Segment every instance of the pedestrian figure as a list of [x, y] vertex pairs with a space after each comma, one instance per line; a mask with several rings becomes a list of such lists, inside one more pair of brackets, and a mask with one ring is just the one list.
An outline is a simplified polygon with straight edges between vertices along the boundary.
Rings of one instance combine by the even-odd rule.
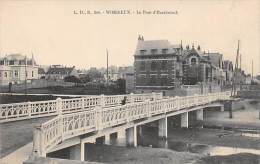
[[123, 101], [122, 99], [121, 105], [125, 105], [126, 103], [126, 98], [128, 97], [124, 96]]

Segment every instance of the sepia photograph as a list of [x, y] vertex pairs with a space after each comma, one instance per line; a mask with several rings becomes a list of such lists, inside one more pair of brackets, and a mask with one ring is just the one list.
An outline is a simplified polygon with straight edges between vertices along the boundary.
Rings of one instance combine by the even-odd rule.
[[0, 0], [0, 164], [7, 164], [260, 164], [260, 0], [95, 0]]

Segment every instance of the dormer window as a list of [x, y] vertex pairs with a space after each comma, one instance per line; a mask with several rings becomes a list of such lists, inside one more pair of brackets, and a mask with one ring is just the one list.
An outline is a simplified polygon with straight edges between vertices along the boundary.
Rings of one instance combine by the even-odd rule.
[[197, 63], [197, 59], [196, 58], [192, 58], [191, 61], [191, 65], [196, 65]]
[[151, 54], [156, 54], [158, 50], [156, 49], [151, 49]]
[[162, 49], [162, 54], [167, 54], [168, 53], [168, 49]]
[[140, 50], [140, 54], [143, 55], [147, 54], [146, 53], [146, 50]]

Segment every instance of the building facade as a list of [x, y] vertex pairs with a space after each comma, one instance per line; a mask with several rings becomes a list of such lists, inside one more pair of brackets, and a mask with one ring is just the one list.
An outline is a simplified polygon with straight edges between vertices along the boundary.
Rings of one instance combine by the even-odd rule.
[[134, 56], [134, 77], [135, 91], [138, 92], [163, 91], [174, 90], [183, 88], [184, 85], [189, 86], [193, 86], [197, 85], [198, 90], [206, 90], [201, 88], [210, 88], [207, 90], [211, 91], [213, 87], [214, 88], [221, 87], [228, 84], [232, 84], [233, 72], [233, 65], [231, 61], [223, 61], [223, 55], [219, 53], [207, 53], [201, 50], [200, 45], [195, 48], [193, 44], [192, 47], [186, 46], [186, 48], [182, 48], [182, 44], [176, 45], [171, 44], [168, 40], [145, 40], [139, 36], [137, 45], [136, 50]]
[[210, 61], [208, 57], [205, 53], [200, 50], [200, 45], [196, 50], [193, 45], [191, 49], [190, 50], [189, 46], [186, 46], [186, 49], [182, 50], [181, 57], [182, 55], [182, 59], [183, 77], [182, 84], [187, 85], [194, 85], [200, 83], [204, 83], [211, 82], [212, 80], [212, 70]]
[[19, 54], [9, 54], [11, 55], [7, 55], [4, 57], [0, 58], [0, 85], [9, 85], [10, 83], [15, 84], [20, 84], [26, 82], [24, 81], [29, 82], [34, 79], [38, 79], [38, 67], [34, 59], [33, 54], [31, 58], [29, 58], [23, 55]]
[[137, 47], [134, 56], [134, 73], [135, 89], [143, 91], [144, 90], [149, 90], [153, 91], [160, 90], [166, 90], [173, 89], [180, 84], [181, 66], [179, 62], [180, 58], [180, 45], [173, 45], [167, 40], [156, 40], [146, 41], [141, 37], [139, 35]]
[[54, 80], [58, 81], [60, 80], [64, 80], [64, 78], [68, 76], [72, 76], [79, 77], [79, 75], [77, 71], [74, 66], [72, 67], [66, 67], [59, 65], [52, 65], [48, 70], [45, 76], [46, 79]]

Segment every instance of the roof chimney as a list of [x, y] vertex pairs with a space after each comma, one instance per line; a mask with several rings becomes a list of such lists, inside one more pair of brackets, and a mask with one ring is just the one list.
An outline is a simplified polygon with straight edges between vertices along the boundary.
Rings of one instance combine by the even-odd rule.
[[141, 41], [142, 39], [141, 35], [138, 36], [138, 41]]

